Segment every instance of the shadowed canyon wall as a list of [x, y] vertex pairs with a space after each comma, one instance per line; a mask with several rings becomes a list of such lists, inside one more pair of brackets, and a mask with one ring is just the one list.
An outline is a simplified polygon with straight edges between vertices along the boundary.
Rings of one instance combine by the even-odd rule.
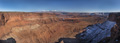
[[111, 30], [111, 36], [103, 39], [100, 43], [120, 43], [120, 13], [110, 13], [109, 18], [110, 16], [109, 20], [116, 22], [116, 24]]

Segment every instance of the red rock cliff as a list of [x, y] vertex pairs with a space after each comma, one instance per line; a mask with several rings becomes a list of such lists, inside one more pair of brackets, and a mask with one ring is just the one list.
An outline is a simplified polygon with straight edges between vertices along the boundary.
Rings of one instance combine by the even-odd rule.
[[[12, 37], [13, 38], [16, 40], [16, 43], [52, 43], [56, 42], [59, 38], [70, 37], [74, 38], [73, 37], [79, 32], [81, 32], [84, 30], [82, 29], [89, 25], [96, 23], [95, 21], [100, 19], [97, 19], [99, 18], [103, 19], [99, 21], [104, 21], [103, 18], [99, 17], [95, 17], [97, 18], [90, 16], [91, 17], [81, 17], [79, 16], [71, 18], [70, 17], [65, 15], [57, 16], [55, 15], [57, 14], [49, 13], [32, 13], [16, 12], [3, 12], [1, 13], [0, 14], [0, 39], [3, 40], [7, 40], [7, 39]], [[65, 18], [66, 17], [68, 18]]]

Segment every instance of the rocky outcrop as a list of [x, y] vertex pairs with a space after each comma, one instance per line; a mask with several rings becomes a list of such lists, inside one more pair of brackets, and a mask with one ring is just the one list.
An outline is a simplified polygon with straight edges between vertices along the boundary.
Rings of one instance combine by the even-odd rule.
[[120, 43], [120, 13], [110, 13], [109, 18], [109, 20], [117, 22], [116, 23], [116, 24], [111, 30], [111, 36], [103, 39], [103, 41], [102, 39], [100, 43]]
[[85, 31], [81, 33], [76, 35], [76, 38], [63, 38], [59, 39], [59, 42], [63, 41], [65, 43], [97, 43], [101, 41], [103, 39], [107, 37], [110, 37], [111, 35], [111, 29], [116, 23], [112, 21], [105, 21], [105, 22], [100, 24], [90, 25], [89, 26], [85, 28]]
[[0, 43], [16, 43], [15, 39], [11, 38], [6, 39], [8, 40], [0, 40]]
[[76, 37], [83, 41], [80, 42], [85, 43], [97, 43], [103, 39], [103, 38], [110, 37], [111, 31], [110, 33], [111, 28], [117, 23], [111, 21], [107, 21], [101, 24], [97, 24], [89, 26], [86, 28], [85, 27], [86, 31], [85, 31]]
[[1, 21], [0, 26], [5, 25], [5, 21], [6, 23], [4, 14], [0, 14], [0, 23]]

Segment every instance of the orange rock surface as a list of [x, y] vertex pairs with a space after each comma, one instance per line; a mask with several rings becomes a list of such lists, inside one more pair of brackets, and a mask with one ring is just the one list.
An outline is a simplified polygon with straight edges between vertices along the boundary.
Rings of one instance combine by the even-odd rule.
[[[59, 38], [62, 38], [67, 37], [65, 38], [73, 37], [78, 33], [83, 31], [83, 27], [84, 28], [89, 25], [104, 21], [103, 18], [99, 17], [94, 18], [96, 17], [92, 16], [88, 17], [81, 17], [77, 16], [76, 18], [76, 16], [72, 17], [67, 15], [59, 15], [52, 13], [33, 13], [17, 12], [1, 12], [0, 15], [0, 38], [1, 40], [5, 40], [12, 37], [13, 38], [15, 39], [17, 43], [53, 43], [57, 42]], [[98, 20], [101, 18], [103, 20]], [[69, 18], [66, 18], [67, 17]]]

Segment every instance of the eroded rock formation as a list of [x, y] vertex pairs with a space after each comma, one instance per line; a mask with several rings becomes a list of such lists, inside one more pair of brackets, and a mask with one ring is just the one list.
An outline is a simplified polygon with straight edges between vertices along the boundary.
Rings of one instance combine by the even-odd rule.
[[116, 23], [116, 24], [111, 30], [111, 36], [103, 39], [100, 43], [120, 43], [120, 13], [112, 13], [108, 16], [110, 17], [109, 20], [117, 22]]
[[15, 39], [11, 38], [6, 39], [8, 40], [0, 40], [0, 43], [16, 43]]
[[[60, 39], [60, 43], [62, 41], [65, 43], [120, 43], [120, 30], [119, 32], [120, 28], [119, 30], [120, 20], [120, 13], [110, 13], [108, 20], [102, 23], [97, 24], [93, 25], [89, 25], [89, 26], [85, 28], [85, 31], [81, 33], [76, 35], [76, 38], [64, 38]], [[106, 37], [107, 37], [107, 38], [106, 39]], [[75, 41], [74, 42], [74, 40], [75, 40]]]
[[5, 21], [6, 23], [5, 19], [4, 14], [0, 14], [0, 23], [1, 21], [0, 26], [2, 25], [5, 25]]
[[[84, 31], [83, 27], [84, 29], [86, 26], [100, 22], [103, 22], [104, 21], [104, 17], [94, 16], [89, 16], [89, 15], [86, 17], [82, 17], [79, 15], [76, 16], [75, 14], [75, 17], [73, 13], [72, 16], [68, 15], [57, 15], [53, 13], [33, 13], [17, 12], [2, 12], [0, 16], [0, 39], [3, 40], [7, 40], [7, 39], [12, 37], [13, 38], [16, 40], [16, 43], [53, 43], [58, 42], [56, 41], [60, 38], [66, 38], [66, 37], [68, 38], [73, 37], [80, 32]], [[99, 19], [100, 17], [101, 19], [102, 20], [98, 21]], [[97, 20], [98, 22], [96, 22]]]
[[80, 36], [78, 34], [77, 38], [79, 38], [83, 41], [80, 42], [85, 43], [97, 43], [103, 39], [103, 38], [110, 37], [111, 33], [110, 29], [111, 31], [111, 29], [116, 23], [111, 21], [107, 21], [101, 24], [97, 24], [90, 26], [87, 27], [85, 32], [81, 33]]

